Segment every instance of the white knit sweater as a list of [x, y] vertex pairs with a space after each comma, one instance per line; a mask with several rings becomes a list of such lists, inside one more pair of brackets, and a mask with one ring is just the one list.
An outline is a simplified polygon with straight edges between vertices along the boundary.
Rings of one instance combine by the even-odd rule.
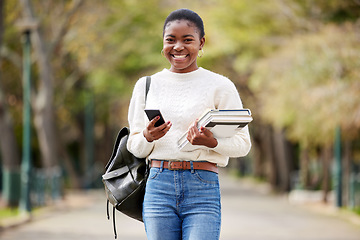
[[[152, 159], [177, 160], [206, 161], [216, 163], [220, 166], [226, 166], [228, 162], [229, 157], [239, 157], [247, 155], [251, 147], [251, 142], [247, 126], [232, 138], [217, 138], [218, 144], [215, 148], [204, 148], [188, 152], [183, 152], [178, 149], [177, 142], [181, 136], [197, 118], [207, 110], [212, 109], [241, 109], [243, 106], [238, 93], [234, 85], [229, 79], [225, 77], [202, 68], [200, 68], [192, 72], [186, 73], [175, 73], [166, 69], [151, 76], [151, 83], [145, 107], [145, 92], [146, 78], [144, 77], [139, 79], [134, 88], [129, 107], [128, 118], [130, 129], [130, 136], [128, 140], [128, 150], [138, 157], [148, 157]], [[172, 126], [167, 134], [160, 139], [149, 143], [144, 136], [143, 131], [149, 122], [144, 111], [145, 108], [150, 109], [160, 109], [165, 121], [172, 121]]]

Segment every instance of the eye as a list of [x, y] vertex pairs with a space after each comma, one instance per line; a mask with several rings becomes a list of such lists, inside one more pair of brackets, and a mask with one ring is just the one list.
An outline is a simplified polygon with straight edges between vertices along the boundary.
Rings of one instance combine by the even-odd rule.
[[175, 40], [172, 38], [166, 38], [165, 41], [168, 42], [173, 42]]
[[184, 40], [187, 44], [188, 43], [195, 41], [193, 39], [189, 38], [188, 38]]

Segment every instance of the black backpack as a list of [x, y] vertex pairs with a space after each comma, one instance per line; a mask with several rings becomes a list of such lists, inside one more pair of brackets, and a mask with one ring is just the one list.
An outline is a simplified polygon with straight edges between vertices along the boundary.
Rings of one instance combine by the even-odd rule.
[[[138, 158], [129, 152], [126, 145], [130, 131], [126, 126], [119, 131], [117, 136], [111, 157], [105, 168], [105, 173], [102, 177], [103, 182], [107, 199], [107, 216], [110, 220], [109, 211], [109, 201], [113, 206], [113, 225], [115, 238], [117, 238], [115, 218], [115, 209], [130, 217], [140, 221], [142, 221], [142, 206], [145, 192], [145, 188], [149, 170], [149, 167], [145, 158]], [[147, 94], [150, 86], [151, 78], [147, 76], [146, 80], [145, 101], [146, 101]]]

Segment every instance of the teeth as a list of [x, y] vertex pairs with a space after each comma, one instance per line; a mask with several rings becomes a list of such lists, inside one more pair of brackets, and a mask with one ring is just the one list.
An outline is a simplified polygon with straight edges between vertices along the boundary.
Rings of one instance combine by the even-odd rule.
[[183, 58], [187, 57], [185, 56], [187, 55], [173, 55], [173, 57], [178, 59]]

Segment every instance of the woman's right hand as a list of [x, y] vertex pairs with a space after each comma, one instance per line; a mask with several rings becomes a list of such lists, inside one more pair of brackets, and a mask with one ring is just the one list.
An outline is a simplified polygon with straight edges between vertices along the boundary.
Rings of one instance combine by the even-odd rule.
[[146, 128], [144, 129], [143, 134], [145, 138], [146, 138], [148, 142], [152, 142], [161, 138], [169, 131], [172, 125], [173, 124], [169, 121], [157, 127], [155, 127], [155, 124], [160, 118], [161, 117], [157, 116], [149, 122]]

